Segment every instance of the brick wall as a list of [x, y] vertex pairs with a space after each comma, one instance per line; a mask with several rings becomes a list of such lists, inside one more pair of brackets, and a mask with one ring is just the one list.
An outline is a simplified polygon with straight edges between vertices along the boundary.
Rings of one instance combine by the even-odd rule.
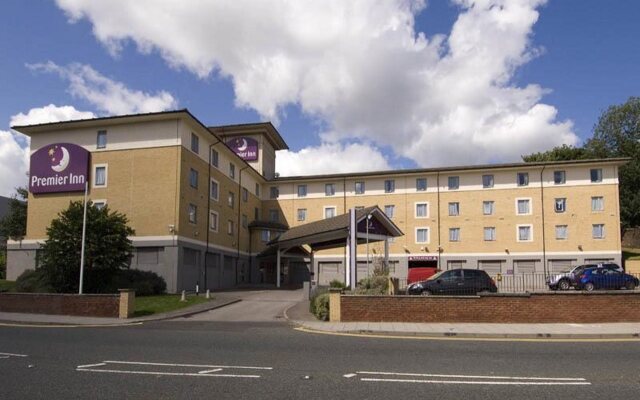
[[5, 312], [47, 314], [119, 318], [120, 295], [86, 295], [64, 294], [40, 294], [18, 293], [2, 293], [0, 296], [0, 311]]
[[582, 292], [560, 293], [541, 293], [512, 295], [494, 294], [467, 297], [421, 296], [361, 296], [345, 295], [341, 296], [341, 310], [340, 321], [345, 322], [387, 322], [472, 323], [595, 323], [618, 322], [640, 322], [640, 292], [621, 291], [586, 293]]

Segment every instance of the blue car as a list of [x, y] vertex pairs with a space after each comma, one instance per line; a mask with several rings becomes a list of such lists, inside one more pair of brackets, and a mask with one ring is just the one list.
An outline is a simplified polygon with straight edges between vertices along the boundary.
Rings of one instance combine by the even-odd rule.
[[607, 267], [603, 267], [599, 268], [589, 268], [584, 270], [579, 276], [576, 284], [576, 288], [581, 290], [592, 291], [596, 289], [607, 289], [609, 290], [625, 288], [631, 290], [635, 289], [640, 283], [638, 278], [615, 269]]

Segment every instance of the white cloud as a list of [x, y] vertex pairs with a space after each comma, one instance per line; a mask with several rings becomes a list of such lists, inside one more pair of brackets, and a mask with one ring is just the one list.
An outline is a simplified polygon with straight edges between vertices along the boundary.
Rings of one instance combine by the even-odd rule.
[[[418, 165], [427, 166], [517, 160], [521, 154], [542, 150], [564, 143], [577, 144], [571, 121], [558, 121], [555, 107], [541, 102], [546, 90], [535, 84], [519, 86], [512, 80], [517, 69], [541, 53], [531, 42], [533, 27], [546, 0], [453, 0], [460, 12], [449, 34], [429, 37], [414, 30], [416, 14], [429, 11], [424, 0], [336, 0], [314, 1], [286, 0], [230, 0], [204, 1], [186, 8], [180, 2], [149, 0], [128, 1], [56, 0], [71, 21], [90, 20], [96, 38], [115, 54], [131, 40], [142, 53], [157, 52], [173, 67], [186, 69], [203, 78], [216, 73], [233, 81], [237, 106], [255, 108], [263, 117], [278, 121], [287, 105], [296, 104], [308, 115], [325, 123], [332, 133], [322, 136], [325, 142], [364, 140], [379, 146], [390, 146], [397, 155], [412, 158]], [[334, 171], [344, 160], [336, 159], [327, 165]]]
[[152, 94], [127, 88], [123, 83], [115, 81], [101, 74], [88, 65], [73, 63], [66, 66], [60, 66], [50, 61], [46, 63], [28, 64], [27, 67], [35, 71], [56, 73], [62, 78], [69, 81], [69, 91], [73, 96], [86, 100], [99, 110], [111, 114], [130, 114], [162, 111], [176, 108], [178, 102], [170, 93], [163, 91]]
[[[30, 149], [30, 138], [16, 131], [6, 131], [0, 130], [0, 195], [8, 197], [15, 193], [15, 188], [19, 186], [26, 186], [28, 182], [27, 175], [29, 167]], [[94, 118], [94, 113], [76, 110], [73, 106], [57, 106], [53, 104], [31, 109], [26, 113], [20, 113], [12, 116], [10, 120], [10, 126], [28, 125], [81, 119]]]
[[276, 171], [282, 176], [295, 176], [316, 174], [357, 172], [386, 170], [390, 168], [386, 159], [378, 149], [367, 144], [353, 143], [344, 145], [339, 143], [324, 143], [316, 147], [308, 147], [296, 152], [287, 150], [279, 151], [276, 158]]

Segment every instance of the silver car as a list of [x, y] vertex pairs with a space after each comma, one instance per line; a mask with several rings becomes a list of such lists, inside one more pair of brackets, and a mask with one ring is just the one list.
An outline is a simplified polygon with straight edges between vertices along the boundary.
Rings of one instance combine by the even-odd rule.
[[588, 268], [601, 268], [606, 267], [614, 269], [620, 272], [624, 270], [618, 265], [614, 263], [600, 263], [598, 264], [591, 264], [579, 265], [568, 271], [565, 271], [558, 274], [548, 276], [546, 280], [548, 285], [551, 290], [566, 290], [576, 286], [579, 277], [582, 272], [583, 271]]

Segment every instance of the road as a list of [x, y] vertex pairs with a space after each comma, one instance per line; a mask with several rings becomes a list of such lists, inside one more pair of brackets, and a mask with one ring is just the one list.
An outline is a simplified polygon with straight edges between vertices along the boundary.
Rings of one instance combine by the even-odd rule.
[[640, 390], [640, 342], [610, 343], [585, 342], [577, 343], [449, 341], [368, 338], [306, 333], [295, 330], [285, 322], [235, 322], [182, 320], [150, 323], [138, 326], [97, 328], [44, 328], [0, 327], [0, 399], [245, 399], [389, 399], [393, 398], [492, 399], [496, 398], [541, 399], [578, 398], [582, 399], [637, 398]]

